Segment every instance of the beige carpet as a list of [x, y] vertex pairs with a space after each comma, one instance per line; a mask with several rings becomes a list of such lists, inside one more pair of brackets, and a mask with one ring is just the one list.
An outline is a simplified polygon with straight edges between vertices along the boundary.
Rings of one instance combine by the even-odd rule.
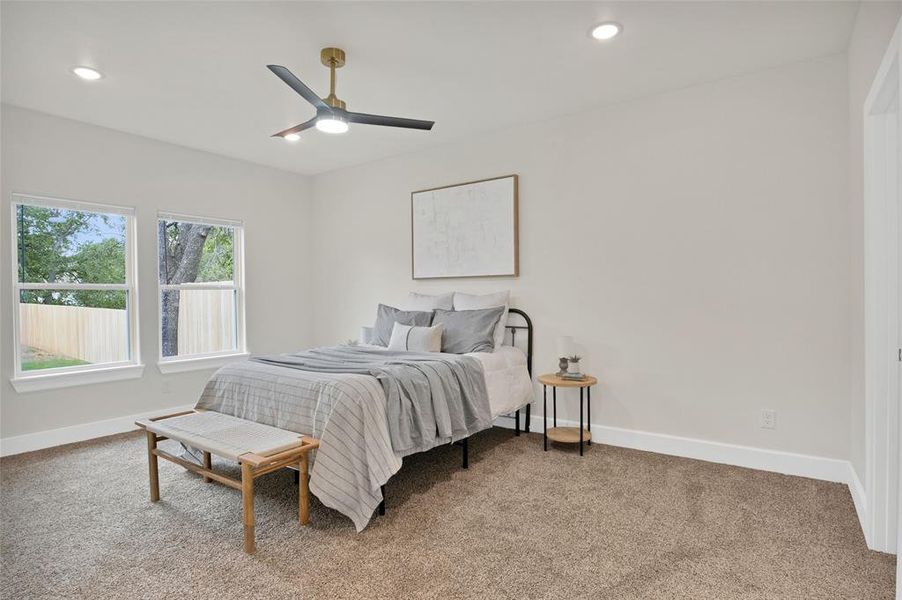
[[258, 553], [253, 558], [242, 553], [239, 493], [215, 484], [208, 485], [171, 463], [161, 463], [161, 503], [148, 502], [144, 437], [128, 434], [0, 460], [0, 498], [2, 505], [2, 598], [445, 598], [528, 598], [857, 599], [893, 597], [895, 557], [867, 551], [846, 486], [597, 445], [581, 459], [567, 448], [542, 452], [540, 435], [513, 437], [511, 431], [495, 429], [471, 439], [471, 468], [460, 470], [458, 448], [442, 448], [410, 458], [389, 485], [389, 513], [356, 535], [350, 521], [313, 500], [311, 527], [303, 528], [296, 523], [296, 492], [290, 472], [275, 473], [258, 480]]

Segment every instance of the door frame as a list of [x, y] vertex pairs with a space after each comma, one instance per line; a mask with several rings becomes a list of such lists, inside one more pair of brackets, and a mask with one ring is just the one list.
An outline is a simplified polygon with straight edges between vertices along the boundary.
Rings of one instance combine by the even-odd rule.
[[902, 19], [900, 19], [871, 87], [863, 108], [864, 131], [865, 289], [865, 395], [866, 417], [866, 513], [863, 520], [864, 534], [871, 549], [895, 553], [899, 545], [901, 459], [899, 439], [900, 428], [900, 390], [898, 353], [902, 343], [900, 332], [900, 260], [899, 256], [901, 200], [900, 187], [902, 149], [902, 121], [899, 117], [899, 107], [902, 96]]

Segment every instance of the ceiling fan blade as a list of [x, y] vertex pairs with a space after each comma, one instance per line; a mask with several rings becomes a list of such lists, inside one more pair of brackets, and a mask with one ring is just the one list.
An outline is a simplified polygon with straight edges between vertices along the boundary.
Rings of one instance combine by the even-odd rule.
[[266, 65], [270, 70], [284, 82], [295, 91], [315, 107], [318, 111], [323, 110], [331, 112], [331, 108], [312, 90], [307, 86], [285, 67], [278, 65]]
[[278, 132], [271, 137], [283, 137], [290, 134], [295, 134], [310, 128], [314, 126], [317, 120], [317, 117], [315, 117], [305, 122], [288, 129]]
[[431, 121], [404, 118], [376, 115], [363, 113], [347, 112], [348, 121], [355, 123], [384, 126], [428, 130], [430, 131], [435, 122]]

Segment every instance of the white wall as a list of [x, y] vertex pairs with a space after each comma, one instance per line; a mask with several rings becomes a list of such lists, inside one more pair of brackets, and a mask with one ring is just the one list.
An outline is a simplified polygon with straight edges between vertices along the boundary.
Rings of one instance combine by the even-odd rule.
[[[137, 206], [139, 223], [142, 355], [148, 366], [144, 379], [17, 395], [7, 381], [12, 373], [9, 243], [0, 244], [0, 352], [3, 437], [193, 403], [210, 371], [164, 376], [156, 370], [155, 214], [165, 210], [242, 219], [247, 223], [248, 342], [254, 352], [282, 351], [355, 337], [359, 325], [372, 322], [376, 302], [401, 302], [407, 291], [513, 289], [515, 304], [531, 313], [536, 323], [536, 370], [553, 370], [555, 336], [569, 333], [584, 345], [584, 367], [602, 377], [593, 421], [615, 426], [844, 459], [849, 457], [849, 390], [856, 390], [849, 364], [856, 345], [850, 334], [857, 293], [855, 239], [848, 226], [849, 107], [846, 57], [839, 55], [607, 107], [581, 114], [486, 135], [479, 139], [321, 175], [310, 179], [9, 106], [2, 110], [2, 237], [9, 235], [9, 195], [18, 191]], [[412, 282], [410, 278], [410, 190], [509, 173], [521, 174], [521, 277], [515, 279]], [[778, 410], [778, 427], [774, 432], [757, 427], [761, 408]], [[561, 415], [575, 418], [575, 403], [562, 402]]]
[[[194, 403], [211, 370], [161, 376], [155, 365], [159, 353], [156, 287], [156, 216], [158, 210], [243, 220], [245, 224], [248, 347], [255, 352], [285, 351], [309, 345], [311, 336], [309, 296], [311, 256], [309, 210], [310, 182], [304, 177], [19, 108], [3, 105], [0, 115], [0, 171], [2, 194], [0, 233], [0, 370], [0, 434], [2, 438]], [[13, 372], [11, 317], [10, 194], [15, 191], [137, 207], [141, 352], [147, 368], [142, 379], [18, 394], [8, 382]]]
[[[318, 176], [313, 185], [316, 254], [314, 301], [316, 343], [331, 343], [355, 336], [359, 325], [372, 323], [377, 302], [399, 303], [410, 289], [425, 292], [456, 289], [474, 292], [511, 288], [515, 304], [530, 313], [536, 324], [536, 371], [553, 371], [556, 335], [568, 334], [584, 345], [584, 368], [602, 379], [592, 420], [608, 425], [846, 459], [849, 453], [850, 247], [848, 220], [848, 106], [845, 56], [835, 56], [687, 89], [496, 133], [476, 139]], [[520, 174], [521, 277], [514, 279], [413, 282], [410, 276], [410, 191], [510, 173]], [[764, 431], [757, 426], [761, 408], [778, 410], [778, 429]], [[575, 401], [558, 407], [565, 417], [576, 418]]]
[[850, 457], [853, 467], [863, 482], [865, 473], [864, 307], [864, 207], [863, 106], [873, 80], [902, 11], [902, 2], [863, 2], [860, 6], [848, 51], [850, 157], [849, 178], [850, 183], [851, 267], [852, 276], [851, 297], [852, 329], [851, 344], [851, 436]]

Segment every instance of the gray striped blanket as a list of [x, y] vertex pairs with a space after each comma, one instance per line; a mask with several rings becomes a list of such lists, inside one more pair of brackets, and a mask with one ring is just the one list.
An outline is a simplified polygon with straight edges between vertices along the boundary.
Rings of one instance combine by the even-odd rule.
[[401, 466], [401, 457], [463, 438], [492, 425], [482, 365], [472, 357], [432, 353], [420, 354], [369, 348], [341, 347], [318, 349], [291, 355], [264, 356], [222, 367], [209, 381], [196, 407], [219, 412], [318, 437], [321, 443], [311, 471], [310, 490], [325, 504], [350, 517], [358, 531], [363, 530], [382, 498], [380, 488]]

